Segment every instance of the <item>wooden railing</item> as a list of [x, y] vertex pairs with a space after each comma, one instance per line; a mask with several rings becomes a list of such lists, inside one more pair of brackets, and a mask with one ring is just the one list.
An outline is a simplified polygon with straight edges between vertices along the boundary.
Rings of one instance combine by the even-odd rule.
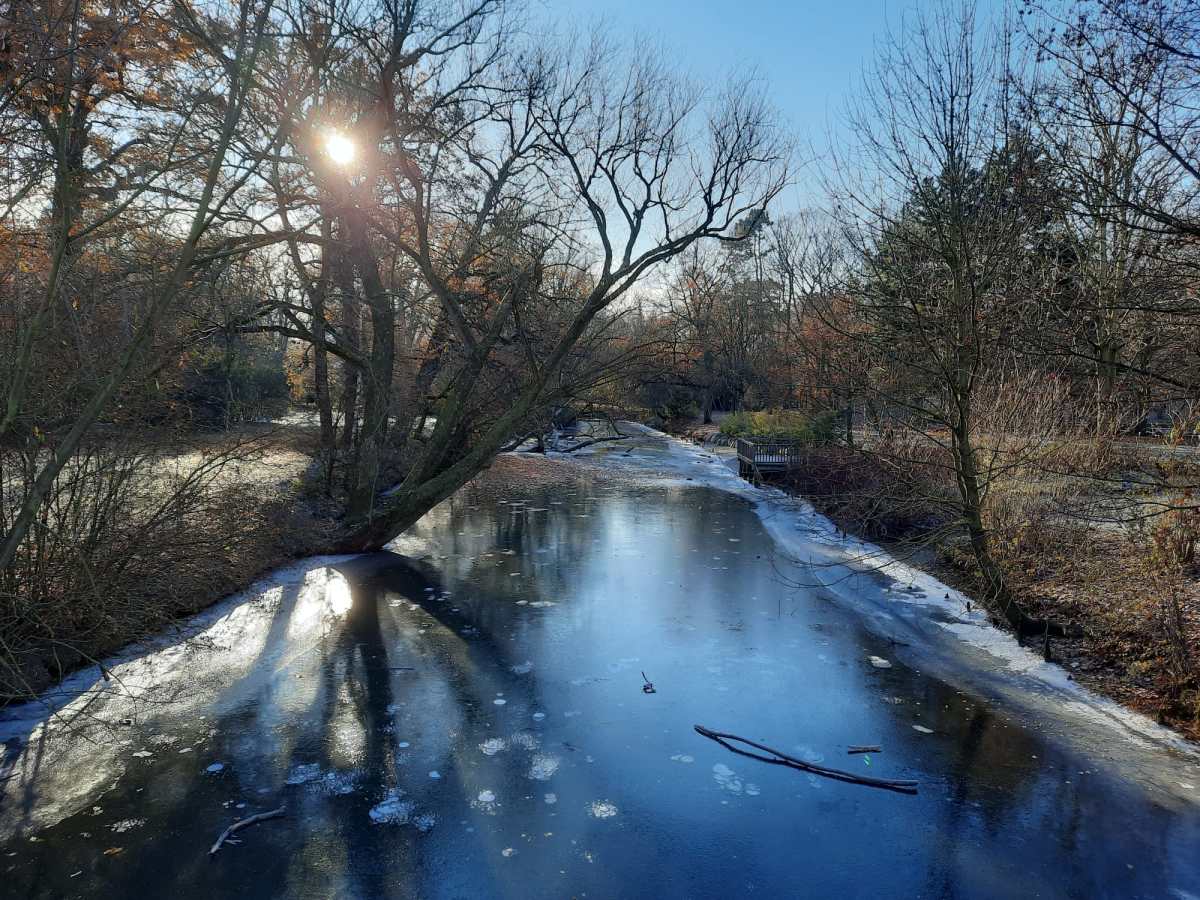
[[736, 443], [737, 456], [739, 461], [739, 472], [743, 477], [756, 475], [767, 472], [787, 471], [800, 463], [803, 450], [806, 445], [804, 441], [781, 439], [754, 439], [739, 438]]

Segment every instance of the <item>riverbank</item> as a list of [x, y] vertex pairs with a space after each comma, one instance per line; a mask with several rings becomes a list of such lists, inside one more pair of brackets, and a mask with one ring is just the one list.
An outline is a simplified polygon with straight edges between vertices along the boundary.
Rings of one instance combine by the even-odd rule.
[[[1163, 567], [1154, 559], [1155, 537], [1131, 513], [1123, 525], [1120, 510], [1156, 500], [1130, 496], [1130, 488], [1117, 477], [1107, 484], [1057, 477], [1044, 483], [1022, 485], [1020, 496], [1001, 499], [1021, 520], [994, 542], [994, 551], [1024, 607], [1037, 617], [1081, 625], [1084, 636], [1032, 646], [1063, 668], [1067, 677], [1171, 728], [1193, 741], [1200, 740], [1200, 580], [1187, 567]], [[959, 532], [927, 498], [953, 492], [953, 486], [889, 484], [887, 471], [865, 455], [834, 446], [808, 449], [805, 467], [773, 485], [793, 496], [802, 497], [844, 531], [875, 542], [889, 554], [959, 590], [965, 604], [984, 593], [982, 581]], [[705, 442], [714, 430], [685, 427], [677, 433], [719, 455], [733, 452]], [[1080, 513], [1083, 507], [1103, 514]]]
[[[129, 435], [103, 431], [77, 454], [46, 510], [46, 517], [13, 566], [11, 586], [0, 586], [0, 593], [13, 593], [0, 608], [0, 706], [36, 697], [79, 667], [94, 664], [136, 640], [152, 635], [244, 588], [274, 568], [327, 548], [333, 524], [319, 498], [305, 487], [315, 448], [315, 434], [305, 423], [249, 423], [226, 431], [148, 430]], [[16, 451], [5, 451], [0, 471], [10, 473], [2, 496], [8, 506], [21, 501], [23, 467]]]

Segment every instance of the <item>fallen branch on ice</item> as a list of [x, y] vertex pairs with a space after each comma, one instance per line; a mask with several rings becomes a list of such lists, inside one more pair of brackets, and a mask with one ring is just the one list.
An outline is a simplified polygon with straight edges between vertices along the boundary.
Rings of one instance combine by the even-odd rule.
[[210, 858], [220, 850], [222, 846], [234, 833], [259, 822], [283, 816], [286, 811], [286, 806], [282, 806], [277, 809], [249, 816], [232, 824], [223, 831], [209, 851]]
[[[700, 725], [695, 725], [694, 729], [701, 735], [713, 740], [735, 753], [769, 763], [786, 766], [837, 780], [909, 794], [916, 794], [918, 782], [913, 780], [878, 779], [826, 767], [800, 760], [766, 746], [736, 735], [713, 731]], [[742, 743], [771, 755], [765, 756], [733, 746], [730, 741]]]
[[598, 444], [608, 442], [620, 441], [628, 439], [629, 435], [617, 434], [615, 435], [605, 436], [587, 439], [575, 444], [569, 446], [556, 448], [556, 452], [567, 453], [571, 453], [584, 448]]
[[847, 754], [882, 753], [882, 748], [878, 745], [854, 745], [847, 748]]

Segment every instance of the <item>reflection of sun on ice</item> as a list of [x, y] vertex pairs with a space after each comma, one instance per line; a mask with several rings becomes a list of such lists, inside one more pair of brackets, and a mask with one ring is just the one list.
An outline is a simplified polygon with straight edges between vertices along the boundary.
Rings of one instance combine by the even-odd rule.
[[350, 610], [352, 603], [352, 598], [350, 586], [347, 580], [338, 573], [332, 572], [326, 587], [326, 599], [329, 610], [335, 615], [341, 616]]
[[352, 594], [350, 585], [343, 575], [330, 568], [318, 568], [308, 572], [291, 613], [288, 631], [290, 637], [294, 639], [307, 635], [313, 628], [329, 618], [338, 618], [346, 614], [352, 606]]
[[352, 140], [341, 132], [333, 131], [328, 134], [325, 140], [325, 148], [328, 155], [333, 162], [338, 165], [345, 165], [351, 162], [356, 154], [356, 149]]

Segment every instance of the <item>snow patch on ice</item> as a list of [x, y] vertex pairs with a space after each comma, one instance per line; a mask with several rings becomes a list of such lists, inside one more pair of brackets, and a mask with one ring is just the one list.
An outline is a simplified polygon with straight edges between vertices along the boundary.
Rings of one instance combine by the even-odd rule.
[[479, 811], [489, 815], [496, 815], [500, 804], [496, 794], [491, 789], [486, 789], [479, 792], [474, 800], [471, 801], [471, 806]]
[[405, 793], [397, 788], [392, 788], [381, 801], [369, 810], [369, 817], [374, 824], [384, 824], [401, 825], [408, 824], [415, 810], [415, 804], [411, 801], [404, 799]]
[[361, 778], [361, 773], [357, 771], [332, 771], [325, 774], [318, 783], [321, 790], [328, 794], [341, 796], [353, 793], [358, 789]]
[[293, 767], [285, 781], [286, 785], [297, 785], [309, 783], [321, 777], [321, 769], [319, 764], [314, 763], [310, 764], [303, 764]]
[[600, 800], [592, 802], [587, 810], [593, 818], [604, 819], [616, 816], [618, 812], [617, 806], [606, 800]]
[[540, 741], [536, 734], [529, 731], [521, 731], [512, 735], [509, 742], [514, 746], [530, 751], [536, 750], [540, 745]]
[[537, 781], [547, 781], [556, 773], [561, 764], [560, 758], [547, 754], [538, 753], [532, 757], [527, 777]]
[[337, 770], [324, 772], [318, 763], [296, 765], [289, 773], [284, 783], [291, 786], [312, 784], [323, 792], [332, 795], [346, 795], [356, 792], [362, 779], [362, 773], [356, 770], [343, 771]]

